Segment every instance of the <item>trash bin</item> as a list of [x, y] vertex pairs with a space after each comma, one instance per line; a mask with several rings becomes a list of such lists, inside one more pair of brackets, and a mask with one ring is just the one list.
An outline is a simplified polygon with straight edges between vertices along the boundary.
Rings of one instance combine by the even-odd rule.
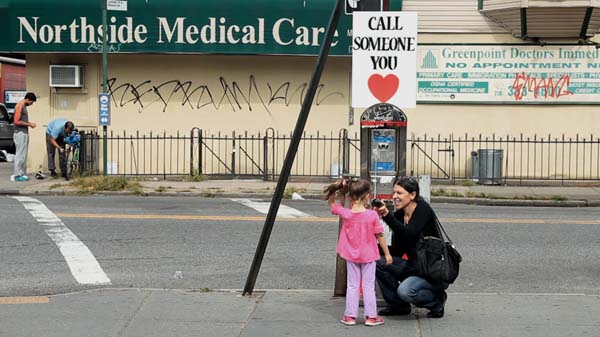
[[502, 183], [502, 173], [503, 153], [503, 149], [479, 149], [477, 157], [478, 157], [479, 174], [478, 181], [479, 184], [490, 185], [498, 185]]
[[478, 182], [479, 178], [479, 161], [478, 152], [476, 151], [472, 151], [471, 154], [472, 166], [471, 164], [472, 169], [471, 174], [471, 180], [474, 182]]

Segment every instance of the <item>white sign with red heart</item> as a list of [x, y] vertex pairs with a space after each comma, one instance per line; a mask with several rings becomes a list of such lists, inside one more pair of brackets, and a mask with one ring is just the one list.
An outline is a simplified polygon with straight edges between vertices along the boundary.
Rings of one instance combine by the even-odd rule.
[[352, 108], [366, 108], [378, 103], [389, 103], [401, 108], [412, 108], [416, 107], [417, 65], [417, 12], [353, 12], [352, 62]]

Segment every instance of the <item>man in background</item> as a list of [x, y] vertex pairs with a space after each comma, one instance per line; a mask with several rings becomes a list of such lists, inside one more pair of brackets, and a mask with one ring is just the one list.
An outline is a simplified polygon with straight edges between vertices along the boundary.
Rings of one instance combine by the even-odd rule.
[[59, 163], [62, 177], [68, 180], [67, 171], [67, 166], [65, 152], [65, 138], [74, 130], [74, 124], [70, 121], [68, 121], [64, 118], [55, 118], [49, 122], [46, 131], [46, 140], [48, 159], [48, 168], [52, 177], [57, 177], [55, 159], [56, 150], [59, 154]]
[[15, 146], [14, 174], [10, 178], [11, 181], [28, 181], [29, 177], [26, 175], [27, 167], [27, 161], [29, 138], [29, 128], [35, 128], [37, 123], [30, 122], [27, 107], [31, 106], [38, 99], [34, 93], [28, 92], [23, 99], [16, 104], [14, 111], [14, 131], [13, 138]]

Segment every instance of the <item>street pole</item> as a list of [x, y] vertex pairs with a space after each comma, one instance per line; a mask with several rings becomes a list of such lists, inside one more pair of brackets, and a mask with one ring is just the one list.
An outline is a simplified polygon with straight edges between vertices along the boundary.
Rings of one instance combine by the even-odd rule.
[[243, 297], [247, 294], [252, 294], [254, 287], [268, 243], [273, 226], [291, 170], [298, 148], [299, 144], [316, 92], [324, 67], [339, 19], [343, 4], [345, 0], [336, 0], [336, 4], [331, 15], [329, 23], [310, 82], [293, 134], [283, 165], [278, 181], [258, 244], [255, 254], [243, 292]]
[[[107, 59], [107, 36], [108, 36], [106, 0], [101, 0], [102, 12], [103, 39], [102, 56], [102, 92], [107, 94], [108, 90], [108, 82], [107, 75], [108, 70]], [[106, 176], [107, 174], [107, 125], [103, 125], [103, 175]]]

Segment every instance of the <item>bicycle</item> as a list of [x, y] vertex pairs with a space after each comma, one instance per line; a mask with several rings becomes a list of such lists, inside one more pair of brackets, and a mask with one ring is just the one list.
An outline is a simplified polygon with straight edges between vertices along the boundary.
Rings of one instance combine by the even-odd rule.
[[79, 166], [80, 144], [80, 135], [77, 129], [74, 129], [65, 139], [65, 159], [67, 166], [67, 179], [71, 178], [74, 171], [77, 172], [79, 171]]

